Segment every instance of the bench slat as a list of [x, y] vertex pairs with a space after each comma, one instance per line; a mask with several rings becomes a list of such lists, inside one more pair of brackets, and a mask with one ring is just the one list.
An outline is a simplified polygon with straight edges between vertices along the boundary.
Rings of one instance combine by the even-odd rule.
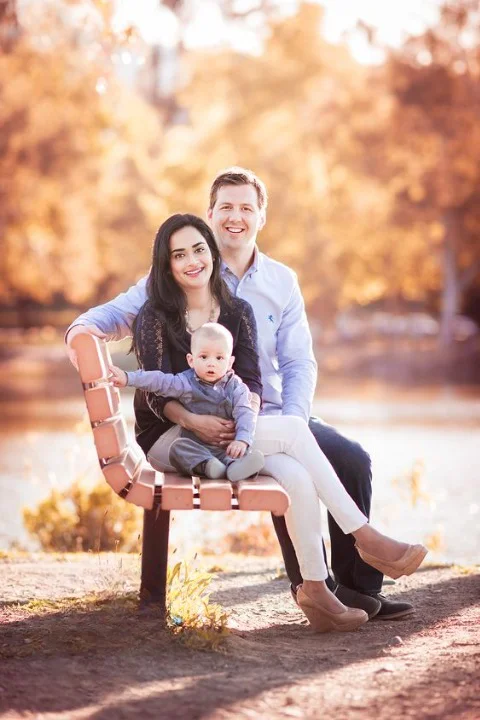
[[276, 516], [284, 515], [290, 504], [290, 500], [288, 495], [284, 489], [272, 478], [267, 476], [258, 476], [256, 479], [239, 481], [232, 489], [238, 500], [239, 509], [246, 511], [260, 511], [264, 510], [272, 512]]
[[108, 379], [109, 371], [108, 367], [111, 362], [109, 352], [106, 343], [88, 333], [80, 333], [73, 338], [72, 343], [72, 347], [76, 351], [79, 371], [81, 379], [83, 383], [90, 383]]
[[100, 459], [112, 458], [121, 456], [127, 445], [127, 430], [124, 418], [120, 416], [106, 421], [93, 428], [94, 441], [97, 450], [97, 454]]
[[110, 462], [102, 467], [102, 471], [107, 482], [116, 493], [120, 493], [128, 484], [133, 481], [138, 470], [142, 462], [142, 458], [138, 452], [132, 447], [127, 447], [121, 457]]
[[162, 497], [161, 506], [163, 510], [172, 510], [177, 509], [188, 510], [193, 509], [194, 486], [191, 478], [185, 477], [171, 473], [165, 473], [162, 485]]
[[85, 390], [85, 398], [89, 417], [91, 422], [101, 422], [106, 420], [117, 414], [120, 407], [120, 395], [118, 389], [109, 384], [105, 384], [89, 389]]
[[152, 467], [144, 466], [136, 477], [133, 486], [124, 499], [134, 504], [145, 509], [152, 509], [154, 500], [155, 480], [156, 474]]
[[232, 484], [227, 480], [215, 480], [201, 478], [199, 482], [200, 509], [205, 510], [215, 510], [224, 511], [232, 509]]

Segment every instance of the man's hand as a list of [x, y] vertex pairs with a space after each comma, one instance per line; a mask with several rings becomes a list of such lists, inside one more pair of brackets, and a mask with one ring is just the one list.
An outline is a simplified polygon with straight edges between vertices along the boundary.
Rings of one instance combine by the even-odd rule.
[[224, 419], [216, 416], [206, 415], [195, 415], [191, 414], [187, 429], [194, 432], [201, 440], [207, 444], [222, 446], [227, 445], [235, 438], [235, 424], [233, 421]]
[[110, 372], [109, 379], [115, 387], [119, 387], [122, 388], [126, 386], [128, 381], [127, 374], [123, 370], [116, 366], [111, 365], [109, 368]]
[[226, 450], [226, 454], [233, 459], [238, 459], [244, 456], [248, 446], [244, 441], [240, 441], [234, 440], [228, 446]]
[[78, 372], [78, 366], [76, 351], [71, 347], [71, 343], [74, 337], [81, 333], [89, 333], [101, 339], [106, 339], [106, 334], [93, 325], [75, 325], [68, 333], [66, 338], [67, 352], [69, 359]]

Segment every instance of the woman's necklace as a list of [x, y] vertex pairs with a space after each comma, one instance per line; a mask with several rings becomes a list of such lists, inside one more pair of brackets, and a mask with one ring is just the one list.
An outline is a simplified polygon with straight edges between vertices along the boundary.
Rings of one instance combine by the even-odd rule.
[[[191, 334], [195, 332], [200, 326], [196, 328], [192, 328], [190, 321], [190, 317], [188, 307], [185, 312], [185, 323], [187, 331]], [[208, 322], [213, 322], [215, 319], [216, 309], [216, 305], [214, 300], [212, 297], [211, 303], [211, 307]]]

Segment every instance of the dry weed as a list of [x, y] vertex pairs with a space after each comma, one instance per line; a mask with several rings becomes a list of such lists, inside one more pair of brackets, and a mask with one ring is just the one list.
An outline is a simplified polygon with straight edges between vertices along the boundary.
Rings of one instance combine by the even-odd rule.
[[227, 626], [228, 614], [220, 605], [210, 602], [210, 597], [207, 590], [215, 576], [209, 572], [194, 568], [185, 561], [181, 561], [168, 569], [167, 580], [167, 624], [171, 631], [190, 647], [203, 650], [216, 650], [220, 648], [228, 632]]

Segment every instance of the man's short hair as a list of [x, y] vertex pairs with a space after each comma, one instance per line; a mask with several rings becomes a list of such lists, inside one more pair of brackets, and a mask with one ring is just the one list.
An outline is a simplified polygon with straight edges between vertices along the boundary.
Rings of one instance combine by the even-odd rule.
[[210, 211], [214, 206], [217, 199], [218, 191], [221, 187], [232, 185], [250, 185], [254, 187], [257, 193], [258, 205], [260, 209], [266, 209], [268, 202], [268, 197], [265, 185], [255, 173], [248, 169], [236, 166], [233, 166], [222, 171], [216, 176], [211, 186], [209, 207]]
[[208, 322], [201, 326], [192, 333], [191, 342], [191, 346], [192, 352], [195, 343], [202, 338], [205, 338], [209, 340], [223, 340], [226, 344], [228, 350], [228, 354], [231, 355], [233, 348], [233, 339], [232, 335], [228, 329], [219, 323]]

